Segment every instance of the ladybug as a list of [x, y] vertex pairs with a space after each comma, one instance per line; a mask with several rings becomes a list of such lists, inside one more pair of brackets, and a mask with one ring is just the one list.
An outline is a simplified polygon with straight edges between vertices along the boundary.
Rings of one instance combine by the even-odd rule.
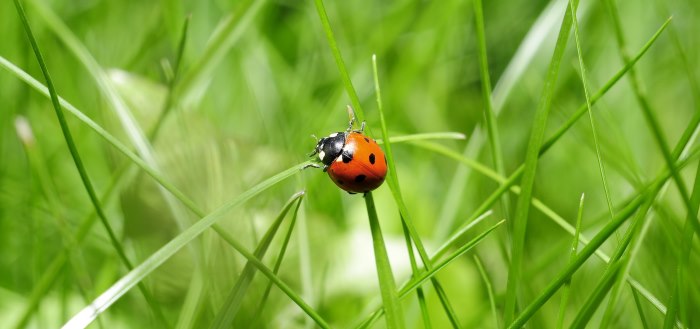
[[363, 134], [365, 123], [363, 122], [360, 130], [352, 130], [353, 121], [350, 121], [350, 125], [346, 131], [333, 133], [326, 137], [320, 139], [310, 156], [318, 155], [320, 161], [323, 165], [323, 171], [328, 173], [330, 178], [337, 186], [351, 194], [360, 193], [366, 193], [377, 188], [384, 182], [387, 171], [387, 164], [385, 154], [374, 140]]

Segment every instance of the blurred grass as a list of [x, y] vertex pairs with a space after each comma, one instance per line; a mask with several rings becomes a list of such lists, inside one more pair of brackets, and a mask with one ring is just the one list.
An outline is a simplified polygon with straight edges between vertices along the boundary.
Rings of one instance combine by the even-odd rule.
[[[452, 241], [453, 234], [489, 209], [512, 225], [513, 204], [502, 209], [496, 190], [519, 192], [519, 180], [508, 182], [524, 161], [535, 111], [567, 0], [483, 2], [483, 45], [480, 49], [474, 7], [469, 1], [323, 2], [347, 75], [344, 84], [314, 1], [155, 2], [57, 1], [26, 0], [27, 15], [45, 59], [65, 111], [81, 110], [91, 127], [69, 115], [66, 122], [115, 235], [134, 264], [142, 264], [200, 219], [268, 178], [294, 167], [289, 179], [273, 184], [219, 219], [216, 228], [243, 250], [253, 250], [293, 192], [306, 190], [296, 234], [286, 239], [279, 232], [269, 247], [278, 251], [288, 242], [284, 262], [261, 258], [267, 272], [252, 279], [232, 325], [239, 328], [254, 322], [261, 327], [308, 327], [311, 314], [334, 328], [360, 324], [380, 304], [364, 201], [338, 190], [321, 171], [296, 169], [315, 144], [310, 135], [322, 136], [345, 128], [347, 103], [361, 110], [371, 130], [391, 137], [392, 166], [405, 210], [400, 210], [388, 185], [372, 193], [395, 281], [414, 282], [400, 215], [409, 212], [413, 243], [419, 238], [428, 257], [447, 241], [451, 247], [439, 254], [445, 257], [487, 231], [495, 221], [482, 221]], [[678, 167], [676, 160], [696, 155], [695, 138], [700, 95], [696, 85], [700, 4], [691, 0], [615, 2], [616, 17], [606, 3], [582, 1], [578, 12], [579, 54], [572, 39], [564, 51], [557, 84], [552, 87], [552, 106], [533, 182], [533, 201], [522, 246], [522, 267], [515, 318], [537, 299], [567, 270], [574, 274], [565, 305], [556, 297], [528, 316], [528, 327], [557, 328], [561, 307], [564, 327], [570, 325], [605, 272], [611, 255], [622, 241], [585, 238], [611, 233], [610, 208], [616, 216], [645, 197], [654, 216], [630, 240], [626, 260], [597, 311], [587, 314], [589, 325], [625, 328], [699, 325], [700, 283], [693, 279], [700, 268], [700, 243], [691, 236], [697, 202], [671, 184], [653, 200], [647, 186], [668, 172], [670, 154], [681, 185], [695, 188], [697, 157]], [[11, 1], [0, 3], [0, 67], [0, 191], [0, 302], [0, 323], [17, 323], [26, 309], [29, 328], [59, 327], [127, 274], [103, 229], [91, 227], [96, 219], [46, 95], [27, 87], [15, 65], [38, 79], [42, 76]], [[178, 328], [209, 327], [241, 275], [247, 259], [214, 231], [203, 230], [146, 275], [142, 281], [169, 322]], [[491, 328], [502, 322], [512, 233], [502, 228], [487, 235], [464, 256], [452, 259], [436, 274], [461, 326]], [[133, 288], [102, 313], [92, 327], [160, 327], [143, 297]], [[484, 76], [493, 81], [493, 119], [502, 150], [503, 173], [488, 139], [480, 138], [475, 129], [487, 128]], [[671, 23], [634, 65], [635, 78], [611, 79], [630, 58], [618, 50], [618, 30], [624, 31], [624, 52], [639, 51], [671, 14]], [[426, 311], [434, 328], [451, 326], [433, 286], [422, 285]], [[576, 269], [569, 262], [581, 192], [587, 196]], [[400, 300], [408, 327], [422, 327], [423, 310], [413, 294]], [[445, 131], [463, 133], [468, 140], [416, 141], [420, 134]], [[377, 110], [371, 56], [378, 57], [384, 125]], [[592, 92], [590, 120], [572, 120], [588, 113], [579, 56], [585, 60], [585, 82]], [[135, 131], [159, 130], [157, 138], [140, 138], [122, 122], [131, 115]], [[658, 148], [659, 135], [668, 146], [688, 141], [686, 152]], [[612, 207], [608, 206], [599, 166], [604, 166]], [[190, 17], [187, 41], [179, 56], [185, 18]], [[128, 112], [113, 112], [116, 96]], [[496, 313], [492, 310], [486, 278], [490, 279]], [[309, 313], [298, 307], [288, 294], [307, 304]], [[268, 287], [271, 276], [288, 291]], [[434, 260], [423, 269], [416, 258], [418, 272], [440, 265]], [[632, 221], [620, 219], [621, 230], [628, 230]], [[350, 81], [357, 96], [347, 96]], [[101, 84], [112, 84], [111, 96]], [[404, 134], [412, 142], [398, 144]], [[169, 66], [182, 77], [174, 80]], [[591, 117], [598, 142], [592, 137]], [[19, 116], [27, 121], [14, 127]]]

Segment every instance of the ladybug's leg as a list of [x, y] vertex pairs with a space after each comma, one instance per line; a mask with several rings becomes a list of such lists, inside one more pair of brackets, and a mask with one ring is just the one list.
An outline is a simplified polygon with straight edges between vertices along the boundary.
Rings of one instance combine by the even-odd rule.
[[352, 128], [355, 120], [354, 116], [353, 116], [350, 121], [349, 124], [348, 128], [347, 128], [346, 132], [348, 132], [352, 131]]
[[[322, 167], [318, 164], [314, 163], [311, 163], [307, 164], [300, 169], [302, 170], [306, 169], [310, 167], [316, 168], [320, 168]], [[324, 170], [325, 172], [325, 169]]]
[[363, 133], [365, 126], [366, 122], [364, 120], [361, 124], [360, 132]]

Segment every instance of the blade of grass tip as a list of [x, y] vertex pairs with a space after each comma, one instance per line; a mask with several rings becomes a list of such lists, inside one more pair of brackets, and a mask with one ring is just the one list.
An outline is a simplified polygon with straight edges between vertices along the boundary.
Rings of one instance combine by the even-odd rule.
[[[679, 308], [685, 309], [683, 293], [685, 284], [685, 272], [689, 263], [694, 232], [690, 223], [691, 219], [687, 218], [683, 228], [681, 247], [677, 260], [675, 280], [672, 291], [667, 303], [668, 307], [663, 326], [666, 329], [670, 328], [675, 323]], [[700, 203], [700, 165], [696, 170], [694, 185], [691, 195], [691, 202], [693, 206], [694, 213], [688, 213], [686, 217], [690, 217], [697, 213]]]
[[[582, 193], [580, 199], [576, 222], [576, 229], [570, 252], [569, 263], [573, 261], [577, 253], [580, 235], [580, 232], [582, 219], [585, 194]], [[569, 280], [562, 289], [562, 297], [558, 319], [558, 323], [557, 328], [561, 329], [563, 326], [569, 296], [570, 292], [571, 278]]]
[[[408, 229], [402, 219], [402, 227], [411, 267], [414, 279], [418, 275], [419, 271], [413, 250], [413, 247]], [[424, 327], [427, 329], [432, 327], [432, 326], [422, 287], [418, 287], [416, 291]]]
[[636, 197], [630, 204], [615, 215], [615, 218], [599, 231], [597, 235], [585, 246], [572, 262], [559, 272], [540, 295], [526, 307], [523, 310], [508, 327], [511, 328], [522, 328], [529, 319], [546, 301], [550, 299], [563, 284], [569, 281], [570, 277], [607, 239], [618, 228], [625, 222], [628, 217], [634, 213], [642, 202], [648, 197], [647, 192]]
[[155, 124], [148, 135], [148, 138], [151, 142], [155, 140], [160, 130], [165, 119], [170, 112], [170, 109], [173, 104], [173, 94], [175, 86], [179, 79], [181, 70], [181, 64], [187, 39], [190, 20], [191, 20], [191, 14], [186, 16], [183, 25], [180, 39], [175, 59], [172, 76], [167, 82], [167, 92], [165, 101]]
[[476, 265], [484, 282], [489, 299], [489, 303], [491, 308], [492, 316], [493, 314], [494, 327], [495, 329], [500, 328], [498, 318], [498, 316], [495, 299], [495, 295], [491, 281], [488, 276], [478, 256], [476, 253], [473, 257]]
[[[387, 183], [389, 186], [400, 213], [403, 225], [402, 227], [408, 230], [410, 237], [414, 242], [422, 262], [427, 271], [431, 269], [429, 257], [420, 238], [416, 230], [402, 196], [390, 141], [388, 142], [384, 144], [388, 170], [388, 174]], [[381, 90], [379, 82], [376, 55], [372, 55], [372, 63], [375, 91], [380, 121], [381, 130], [383, 139], [387, 141], [391, 140], [388, 135], [388, 132], [383, 110], [383, 103], [381, 97]], [[434, 277], [431, 282], [437, 294], [443, 308], [449, 320], [454, 328], [460, 328], [459, 320], [440, 282]], [[413, 248], [409, 245], [407, 252], [413, 254]]]
[[[342, 79], [344, 86], [353, 106], [355, 112], [355, 116], [358, 122], [365, 122], [365, 117], [364, 112], [360, 103], [359, 98], [350, 78], [343, 59], [339, 49], [331, 27], [324, 4], [322, 0], [314, 0], [315, 6], [323, 27], [328, 43]], [[368, 127], [367, 127], [366, 131], [371, 132]]]
[[[477, 38], [477, 44], [480, 70], [482, 94], [484, 105], [484, 115], [488, 140], [491, 147], [492, 160], [496, 170], [500, 175], [505, 176], [503, 153], [500, 141], [497, 122], [495, 112], [493, 108], [491, 90], [491, 84], [488, 66], [488, 56], [486, 42], [483, 11], [481, 0], [473, 0], [475, 22]], [[510, 204], [509, 194], [506, 193], [501, 196], [501, 208], [504, 217], [510, 218], [508, 209]]]
[[241, 37], [246, 29], [251, 23], [266, 1], [262, 0], [246, 0], [231, 14], [222, 19], [214, 32], [202, 54], [199, 58], [183, 76], [182, 79], [176, 86], [173, 93], [174, 103], [178, 103], [186, 105], [196, 104], [204, 93], [212, 78], [214, 70], [221, 62], [229, 51]]
[[227, 232], [217, 225], [212, 226], [221, 236], [225, 240], [235, 249], [249, 261], [263, 274], [281, 290], [293, 301], [310, 317], [314, 320], [319, 327], [324, 328], [331, 328], [320, 315], [312, 308], [296, 293], [286, 284], [282, 281], [265, 265], [251, 253], [247, 250]]
[[[610, 222], [586, 245], [573, 262], [569, 263], [566, 268], [562, 270], [537, 298], [530, 305], [529, 304], [510, 326], [510, 328], [518, 328], [523, 326], [527, 321], [568, 279], [607, 239], [618, 228], [639, 208], [643, 205], [646, 200], [655, 197], [655, 192], [669, 179], [671, 174], [669, 172], [665, 172], [651, 183], [626, 206], [616, 214], [614, 219]], [[682, 168], [689, 163], [686, 160], [679, 161], [678, 168]], [[637, 284], [636, 288], [641, 292], [644, 288]], [[666, 310], [661, 308], [660, 305], [656, 305], [663, 314]], [[635, 284], [632, 280], [630, 283]]]
[[[688, 191], [683, 180], [673, 166], [674, 160], [657, 118], [645, 92], [642, 91], [641, 84], [641, 79], [636, 75], [636, 70], [632, 68], [628, 77], [637, 101], [641, 108], [646, 121], [652, 132], [657, 145], [661, 151], [667, 167], [671, 170], [672, 177], [676, 185], [687, 212], [693, 214], [693, 208]], [[631, 61], [626, 50], [626, 43], [616, 4], [609, 0], [604, 1], [610, 13], [613, 23], [618, 49], [624, 63]], [[697, 217], [697, 213], [692, 216], [687, 217], [697, 234], [700, 235], [700, 222]]]
[[372, 238], [380, 290], [384, 307], [386, 311], [386, 322], [387, 328], [405, 328], [403, 313], [399, 299], [393, 274], [387, 253], [377, 215], [371, 191], [364, 194], [372, 237]]
[[638, 313], [640, 316], [640, 320], [644, 329], [648, 329], [650, 328], [648, 323], [640, 301], [639, 294], [636, 289], [632, 289], [632, 292], [635, 303]]
[[589, 83], [587, 77], [586, 68], [584, 62], [580, 38], [576, 7], [573, 3], [574, 0], [569, 0], [569, 7], [571, 11], [573, 27], [574, 29], [575, 42], [581, 77], [582, 86], [584, 91], [585, 101], [593, 138], [597, 161], [602, 182], [605, 197], [610, 215], [611, 220], [614, 216], [613, 206], [605, 172], [605, 168], [603, 163], [597, 131], [593, 114], [589, 88]]
[[225, 214], [271, 187], [299, 172], [306, 165], [311, 163], [307, 161], [283, 171], [254, 186], [226, 203], [185, 230], [157, 251], [119, 280], [98, 297], [89, 305], [85, 307], [75, 315], [64, 326], [68, 328], [83, 328], [89, 324], [101, 313], [107, 309], [127, 292], [177, 252], [224, 216]]
[[[247, 262], [236, 283], [213, 321], [212, 328], [230, 328], [256, 272], [255, 268], [251, 262]], [[257, 259], [263, 259], [273, 239], [284, 219], [294, 203], [299, 203], [304, 194], [304, 190], [295, 194], [289, 199], [258, 244], [253, 254]]]
[[[388, 138], [391, 143], [397, 143], [413, 141], [420, 140], [434, 140], [438, 139], [457, 140], [463, 140], [467, 138], [463, 133], [453, 132], [436, 132], [434, 133], [422, 133], [414, 134], [399, 136], [392, 136]], [[376, 138], [375, 141], [379, 144], [384, 144], [384, 140], [381, 138]]]
[[[19, 0], [14, 0], [15, 6], [45, 80], [51, 99], [52, 104], [58, 119], [60, 127], [84, 187], [97, 214], [108, 234], [110, 241], [118, 255], [120, 259], [129, 270], [133, 268], [109, 222], [99, 200], [79, 154], [62, 109], [54, 86], [41, 52], [32, 32], [22, 5]], [[159, 306], [153, 299], [144, 285], [141, 282], [138, 287], [152, 310], [160, 322], [168, 328], [169, 325]]]
[[[550, 64], [540, 100], [537, 108], [531, 134], [528, 143], [523, 176], [521, 180], [521, 193], [518, 199], [515, 210], [511, 251], [511, 261], [508, 272], [504, 313], [504, 321], [506, 325], [510, 324], [514, 316], [516, 307], [516, 299], [521, 279], [521, 273], [528, 216], [534, 184], [540, 149], [544, 136], [548, 116], [561, 62], [571, 28], [572, 17], [569, 9], [569, 4], [565, 13]], [[578, 6], [578, 0], [574, 0], [573, 6]]]
[[623, 263], [619, 274], [617, 275], [611, 291], [606, 310], [601, 321], [601, 329], [608, 328], [611, 322], [616, 320], [616, 307], [621, 294], [624, 287], [632, 265], [637, 256], [652, 223], [653, 212], [649, 214], [641, 219], [642, 224], [641, 225], [640, 232], [635, 234], [632, 238], [630, 250], [621, 260]]
[[652, 195], [658, 194], [658, 189], [654, 189], [637, 212], [630, 226], [622, 239], [619, 243], [609, 261], [609, 263], [598, 283], [591, 294], [586, 300], [571, 325], [572, 328], [584, 328], [593, 315], [623, 270], [626, 262], [624, 256], [628, 251], [628, 247], [633, 237], [637, 235], [648, 212], [652, 204], [654, 199]]
[[[426, 149], [442, 154], [468, 165], [473, 169], [498, 182], [503, 183], [506, 179], [487, 168], [470, 159], [465, 158], [458, 153], [445, 148], [436, 144], [428, 144], [424, 142], [414, 144], [427, 147]], [[533, 205], [544, 214], [572, 235], [575, 235], [575, 229], [565, 220], [537, 199], [533, 197]], [[629, 276], [626, 281], [656, 308], [662, 315], [666, 313], [666, 307], [652, 294], [638, 282]], [[448, 249], [464, 236], [463, 232], [458, 232], [440, 248], [433, 259], [439, 258], [442, 253]], [[681, 168], [692, 162], [700, 153], [698, 150], [693, 150], [688, 156], [678, 163], [678, 167]], [[678, 145], [680, 150], [686, 145], [690, 145], [690, 135], [684, 133]], [[610, 261], [610, 257], [599, 249], [595, 251], [596, 256], [606, 263]], [[590, 243], [590, 240], [581, 235], [578, 240], [584, 244]], [[646, 190], [651, 190], [650, 185], [645, 188], [640, 189], [637, 193], [644, 194]], [[512, 186], [510, 190], [518, 194], [521, 190], [516, 186]], [[665, 174], [663, 172], [656, 181], [661, 181]], [[471, 166], [475, 163], [480, 166]], [[468, 227], [472, 225], [471, 222]]]
[[[296, 206], [286, 234], [283, 241], [274, 266], [273, 269], [273, 274], [277, 275], [280, 268], [290, 241], [297, 219], [299, 209], [301, 205], [301, 202], [297, 202]], [[267, 302], [272, 286], [271, 280], [267, 285], [265, 290], [261, 298], [259, 305], [256, 310], [255, 314], [251, 317], [252, 321], [251, 323], [256, 324], [260, 320], [259, 317], [262, 313]]]
[[[411, 279], [405, 283], [399, 291], [399, 298], [403, 299], [428, 280], [432, 278], [440, 271], [450, 264], [460, 256], [474, 248], [478, 244], [497, 228], [503, 224], [506, 220], [501, 220], [483, 232], [473, 239], [461, 246], [455, 251], [440, 262], [433, 262], [433, 258], [430, 263], [435, 265], [429, 270], [424, 272], [417, 278]], [[369, 319], [361, 324], [361, 328], [369, 328], [380, 316], [384, 314], [385, 308], [381, 308], [371, 314]]]

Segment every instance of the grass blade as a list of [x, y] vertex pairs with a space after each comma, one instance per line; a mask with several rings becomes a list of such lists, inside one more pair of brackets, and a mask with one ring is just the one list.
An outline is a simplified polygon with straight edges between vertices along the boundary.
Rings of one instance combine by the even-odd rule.
[[[547, 119], [561, 62], [571, 28], [572, 15], [568, 9], [571, 5], [567, 7], [550, 64], [541, 97], [536, 112], [531, 134], [528, 143], [521, 184], [521, 193], [518, 200], [513, 221], [513, 233], [511, 251], [511, 262], [509, 267], [504, 312], [504, 321], [506, 325], [510, 324], [515, 313], [516, 305], [516, 296], [518, 292], [524, 251], [524, 242], [526, 233], [528, 217], [540, 149], [544, 136]], [[573, 6], [578, 6], [578, 1], [574, 0]]]
[[[286, 234], [274, 266], [272, 271], [276, 276], [280, 268], [290, 241], [291, 240], [291, 236], [295, 226], [299, 209], [302, 202], [298, 202], [296, 206]], [[254, 324], [257, 320], [258, 322], [259, 316], [262, 312], [267, 301], [272, 287], [272, 281], [270, 281], [267, 286], [261, 298], [260, 304], [256, 311], [255, 315], [251, 317]]]
[[[427, 271], [431, 269], [429, 258], [422, 242], [416, 230], [402, 196], [390, 142], [384, 144], [385, 149], [388, 169], [388, 174], [387, 183], [389, 186], [400, 213], [404, 229], [408, 230], [409, 237], [415, 242], [416, 248], [423, 264]], [[392, 141], [388, 135], [386, 124], [383, 111], [383, 105], [381, 97], [381, 90], [379, 82], [376, 55], [373, 55], [372, 61], [375, 89], [381, 126], [382, 136], [384, 140]], [[457, 316], [442, 287], [438, 280], [433, 278], [431, 282], [437, 294], [443, 308], [454, 329], [460, 327]], [[413, 254], [413, 249], [409, 243], [407, 250], [408, 254]]]
[[[330, 24], [324, 4], [322, 0], [314, 0], [315, 5], [325, 33], [326, 37], [343, 82], [343, 84], [350, 99], [355, 113], [356, 120], [359, 122], [365, 121], [365, 116], [359, 98], [350, 78], [343, 59], [339, 49]], [[371, 132], [368, 126], [366, 131]]]
[[581, 49], [581, 45], [577, 15], [576, 5], [572, 2], [575, 0], [569, 0], [569, 7], [571, 11], [572, 21], [574, 30], [575, 42], [580, 70], [582, 83], [586, 104], [587, 111], [589, 118], [596, 155], [597, 160], [606, 200], [611, 220], [614, 216], [613, 207], [604, 167], [595, 121], [593, 116], [591, 100], [589, 89], [589, 83], [587, 77], [586, 69], [583, 58], [583, 53]]
[[226, 213], [287, 178], [291, 177], [303, 168], [303, 164], [294, 166], [256, 185], [220, 207], [188, 228], [166, 244], [114, 284], [90, 304], [84, 308], [65, 324], [65, 327], [74, 328], [82, 328], [91, 323], [99, 314], [103, 312], [127, 292], [178, 251], [223, 217]]
[[[694, 215], [687, 217], [694, 229], [696, 233], [700, 235], [700, 222], [697, 217], [697, 213], [693, 213], [693, 208], [688, 191], [684, 182], [674, 167], [674, 159], [665, 137], [661, 130], [659, 122], [655, 115], [650, 103], [646, 95], [641, 89], [641, 82], [634, 68], [632, 68], [628, 77], [636, 98], [641, 108], [646, 121], [650, 127], [657, 145], [660, 149], [667, 166], [671, 171], [672, 177], [681, 195], [682, 200], [687, 212]], [[609, 0], [604, 1], [612, 17], [619, 52], [624, 63], [631, 61], [625, 49], [626, 43], [619, 16], [616, 4]]]
[[[254, 277], [256, 270], [249, 260], [246, 264], [241, 274], [229, 295], [214, 320], [211, 328], [230, 328], [248, 289]], [[253, 254], [258, 260], [263, 258], [283, 220], [290, 209], [295, 202], [299, 203], [304, 194], [302, 190], [291, 197], [283, 207], [280, 213], [272, 224], [268, 229], [256, 248]]]
[[[108, 234], [111, 243], [118, 255], [120, 259], [129, 270], [133, 268], [109, 222], [104, 211], [80, 156], [69, 128], [64, 114], [59, 101], [58, 96], [40, 50], [32, 32], [22, 5], [19, 0], [15, 0], [14, 3], [43, 75], [46, 81], [47, 88], [64, 137], [84, 187], [97, 214]], [[139, 282], [138, 288], [144, 296], [149, 305], [163, 325], [168, 326], [167, 321], [162, 313], [159, 306], [155, 302], [143, 284]]]
[[[493, 107], [492, 101], [490, 76], [488, 66], [488, 58], [486, 42], [482, 4], [481, 0], [475, 0], [473, 3], [474, 7], [476, 32], [481, 81], [482, 96], [484, 104], [484, 116], [488, 140], [491, 147], [491, 151], [493, 163], [496, 170], [499, 174], [505, 176], [505, 172], [503, 158], [496, 117]], [[501, 200], [501, 206], [503, 214], [506, 218], [510, 218], [508, 210], [510, 203], [509, 194], [503, 194]]]
[[[582, 193], [580, 200], [578, 212], [576, 222], [576, 232], [575, 232], [570, 253], [569, 262], [572, 262], [577, 253], [580, 235], [581, 224], [583, 212], [583, 208], [585, 195]], [[558, 323], [557, 328], [561, 329], [565, 326], [563, 326], [567, 305], [570, 292], [570, 288], [571, 280], [568, 281], [570, 282], [566, 282], [562, 292], [562, 297], [558, 319]]]
[[[491, 227], [460, 247], [442, 261], [438, 263], [432, 263], [433, 260], [437, 259], [437, 257], [433, 257], [430, 263], [435, 265], [430, 270], [422, 273], [418, 278], [411, 279], [403, 285], [399, 292], [399, 297], [403, 299], [428, 280], [432, 278], [440, 271], [450, 264], [456, 259], [476, 246], [493, 231], [506, 221], [502, 220]], [[368, 328], [384, 313], [385, 309], [381, 308], [373, 313], [368, 320], [363, 323], [359, 328]]]
[[488, 276], [478, 256], [474, 255], [474, 259], [475, 263], [486, 286], [487, 293], [489, 298], [489, 302], [493, 316], [494, 328], [500, 328], [498, 319], [498, 315], [496, 306], [495, 295], [491, 281]]
[[405, 324], [403, 314], [391, 268], [378, 219], [376, 214], [376, 210], [371, 192], [367, 192], [364, 197], [368, 214], [372, 236], [375, 258], [380, 289], [386, 315], [387, 328], [405, 328]]

